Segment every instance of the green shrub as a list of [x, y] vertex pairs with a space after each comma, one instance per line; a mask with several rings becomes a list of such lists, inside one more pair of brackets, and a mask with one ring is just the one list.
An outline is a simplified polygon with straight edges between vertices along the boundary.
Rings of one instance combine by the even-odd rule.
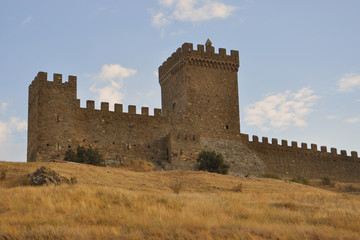
[[297, 176], [293, 178], [289, 181], [299, 183], [306, 185], [309, 185], [309, 180], [306, 178], [302, 176]]
[[7, 173], [7, 169], [2, 169], [0, 172], [0, 180], [5, 180], [6, 178]]
[[360, 188], [354, 187], [354, 186], [350, 184], [351, 185], [346, 185], [344, 189], [344, 192], [360, 192]]
[[72, 176], [70, 179], [70, 183], [72, 184], [76, 184], [78, 182], [76, 176]]
[[29, 186], [30, 184], [30, 180], [29, 176], [24, 176], [24, 177], [21, 182], [22, 185], [25, 186]]
[[276, 179], [280, 179], [280, 176], [278, 174], [271, 172], [266, 172], [262, 174], [262, 177], [267, 178]]
[[197, 166], [198, 170], [206, 171], [216, 173], [223, 174], [227, 174], [230, 166], [224, 162], [223, 156], [219, 153], [218, 155], [215, 151], [207, 151], [203, 150], [199, 155], [196, 161], [197, 161]]
[[105, 162], [102, 155], [98, 152], [98, 149], [93, 149], [92, 147], [86, 148], [82, 146], [77, 146], [77, 150], [76, 154], [73, 150], [69, 149], [65, 154], [64, 161], [69, 161], [73, 162], [89, 164], [99, 166], [104, 166]]
[[331, 177], [326, 176], [322, 178], [322, 184], [325, 186], [330, 186], [334, 187], [335, 186], [335, 182], [334, 182], [329, 178]]

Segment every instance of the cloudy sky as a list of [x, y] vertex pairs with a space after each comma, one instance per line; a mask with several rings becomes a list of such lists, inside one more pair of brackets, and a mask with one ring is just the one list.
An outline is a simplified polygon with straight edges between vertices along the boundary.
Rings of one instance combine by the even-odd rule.
[[360, 13], [360, 1], [356, 0], [194, 0], [145, 0], [123, 1], [108, 0], [98, 1], [92, 0], [64, 1], [44, 0], [1, 0], [0, 8], [0, 161], [26, 161], [28, 87], [38, 71], [46, 71], [51, 81], [53, 73], [62, 73], [65, 80], [69, 74], [78, 76], [78, 97], [84, 107], [86, 100], [96, 100], [98, 108], [100, 101], [118, 102], [127, 105], [147, 106], [151, 108], [161, 107], [157, 70], [164, 60], [186, 41], [202, 45], [209, 37], [215, 49], [222, 48], [240, 50], [239, 87], [241, 131], [248, 134], [328, 146], [349, 151], [360, 151]]

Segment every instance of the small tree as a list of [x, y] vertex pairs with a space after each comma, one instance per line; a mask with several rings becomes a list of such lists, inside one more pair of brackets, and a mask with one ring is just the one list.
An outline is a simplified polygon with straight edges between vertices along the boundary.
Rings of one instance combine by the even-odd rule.
[[217, 173], [222, 174], [227, 174], [230, 166], [224, 162], [223, 156], [219, 153], [218, 154], [214, 151], [208, 151], [202, 150], [204, 151], [200, 152], [199, 156], [196, 161], [197, 161], [198, 170], [200, 170]]
[[92, 147], [86, 148], [82, 146], [78, 146], [76, 154], [73, 150], [69, 149], [65, 154], [64, 161], [69, 161], [81, 163], [90, 164], [98, 166], [104, 166], [105, 164], [103, 157], [98, 151], [98, 149], [93, 149]]

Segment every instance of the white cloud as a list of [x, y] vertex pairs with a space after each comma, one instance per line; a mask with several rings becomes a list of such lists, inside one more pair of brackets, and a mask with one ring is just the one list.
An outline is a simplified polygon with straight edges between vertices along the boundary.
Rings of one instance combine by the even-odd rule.
[[23, 22], [22, 20], [21, 26], [23, 26], [29, 23], [34, 19], [32, 18], [34, 17], [31, 16], [27, 17]]
[[96, 100], [100, 102], [109, 102], [110, 109], [114, 109], [113, 108], [114, 103], [120, 103], [125, 95], [120, 92], [123, 84], [124, 79], [133, 75], [138, 71], [130, 68], [126, 68], [118, 64], [105, 64], [102, 68], [101, 72], [95, 75], [94, 78], [95, 83], [91, 86], [90, 90], [97, 94]]
[[19, 119], [21, 118], [16, 117], [12, 117], [12, 119], [11, 117], [8, 123], [9, 128], [12, 130], [19, 131], [17, 132], [25, 131], [27, 128], [27, 121], [23, 120]]
[[167, 18], [164, 14], [165, 13], [158, 13], [154, 15], [152, 21], [152, 25], [156, 27], [159, 27], [160, 28], [165, 26], [171, 23], [172, 22], [168, 19]]
[[98, 76], [99, 79], [104, 80], [110, 80], [110, 81], [114, 79], [121, 80], [124, 78], [128, 77], [136, 73], [136, 70], [135, 70], [128, 68], [122, 67], [121, 65], [117, 64], [111, 64], [109, 65], [105, 64], [102, 68], [102, 70]]
[[21, 132], [26, 131], [27, 127], [27, 123], [26, 121], [16, 117], [12, 117], [8, 122], [0, 121], [0, 145], [6, 141], [7, 141], [10, 136], [13, 132]]
[[177, 0], [159, 0], [159, 3], [162, 5], [169, 7], [172, 5], [173, 5], [173, 3]]
[[344, 77], [339, 80], [338, 85], [338, 91], [345, 92], [349, 92], [353, 91], [358, 88], [359, 90], [360, 88], [360, 75], [350, 74], [346, 74]]
[[185, 22], [197, 22], [209, 20], [216, 18], [228, 18], [237, 7], [225, 4], [220, 1], [212, 0], [158, 0], [159, 4], [163, 9], [157, 13], [153, 15], [152, 24], [156, 27], [163, 27], [166, 25], [170, 24], [173, 20], [177, 20]]
[[346, 122], [353, 124], [359, 122], [360, 122], [360, 117], [354, 117], [356, 118], [351, 118], [346, 120]]
[[8, 106], [8, 103], [4, 102], [3, 101], [0, 105], [0, 114], [5, 114]]
[[308, 88], [302, 88], [296, 94], [288, 91], [274, 95], [268, 96], [263, 100], [249, 105], [245, 107], [245, 121], [247, 124], [257, 126], [264, 131], [266, 131], [272, 128], [284, 129], [291, 126], [295, 126], [299, 127], [306, 126], [307, 124], [304, 118], [307, 115], [312, 111], [312, 107], [320, 96], [314, 95], [314, 91]]
[[7, 136], [10, 132], [8, 128], [7, 129], [7, 124], [4, 122], [0, 121], [0, 145], [6, 140]]

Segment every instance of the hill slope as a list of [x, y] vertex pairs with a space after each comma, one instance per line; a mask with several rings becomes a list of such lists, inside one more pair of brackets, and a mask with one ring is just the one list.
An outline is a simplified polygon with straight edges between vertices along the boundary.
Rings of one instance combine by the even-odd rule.
[[[6, 180], [0, 180], [0, 239], [155, 239], [360, 239], [360, 196], [333, 192], [326, 190], [278, 180], [241, 178], [201, 172], [187, 171], [167, 171], [135, 172], [118, 168], [100, 167], [68, 163], [12, 163], [0, 162], [0, 170], [7, 169]], [[38, 187], [22, 186], [26, 175], [43, 165], [68, 178], [76, 176], [78, 184], [69, 185]]]

